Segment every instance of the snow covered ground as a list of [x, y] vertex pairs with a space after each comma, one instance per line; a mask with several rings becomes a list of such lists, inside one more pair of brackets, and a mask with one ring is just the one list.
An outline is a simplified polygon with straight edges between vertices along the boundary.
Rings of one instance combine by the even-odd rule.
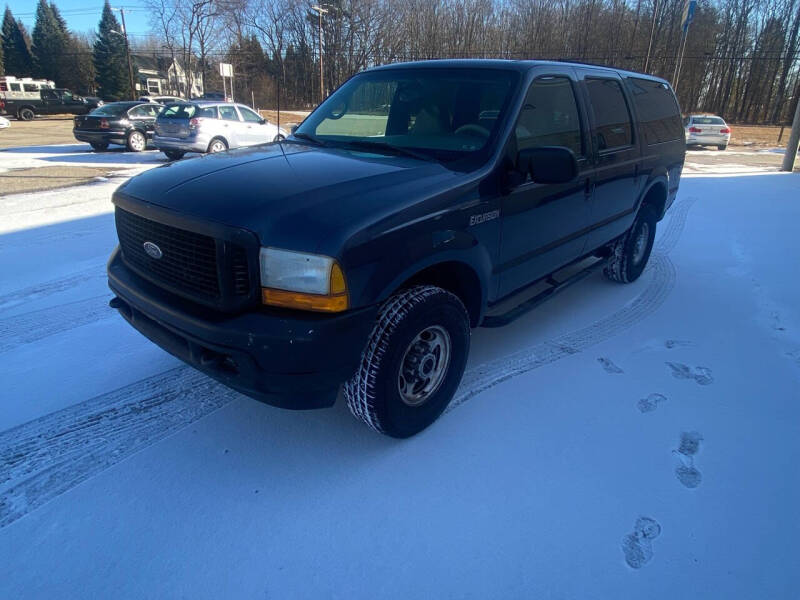
[[[800, 285], [798, 281], [800, 176], [774, 173], [759, 167], [715, 168], [689, 163], [677, 201], [659, 227], [657, 245], [645, 276], [630, 286], [613, 285], [597, 273], [507, 328], [475, 330], [467, 374], [451, 408], [436, 425], [403, 443], [376, 435], [351, 418], [342, 402], [330, 410], [295, 413], [272, 408], [240, 396], [184, 366], [136, 333], [111, 309], [103, 269], [115, 239], [109, 196], [121, 179], [0, 200], [0, 598], [795, 598], [799, 595], [800, 483]], [[18, 153], [32, 164], [80, 154], [60, 147]], [[119, 155], [139, 170], [159, 163], [160, 154]]]

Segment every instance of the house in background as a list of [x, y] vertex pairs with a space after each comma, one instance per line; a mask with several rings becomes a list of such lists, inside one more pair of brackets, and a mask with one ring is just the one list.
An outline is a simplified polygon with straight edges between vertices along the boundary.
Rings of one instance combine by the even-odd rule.
[[136, 75], [136, 88], [137, 96], [148, 95], [169, 95], [187, 98], [200, 97], [204, 91], [201, 71], [193, 71], [191, 79], [191, 88], [189, 82], [189, 76], [176, 57], [175, 61], [170, 57], [139, 54], [132, 54], [131, 57], [134, 64]]

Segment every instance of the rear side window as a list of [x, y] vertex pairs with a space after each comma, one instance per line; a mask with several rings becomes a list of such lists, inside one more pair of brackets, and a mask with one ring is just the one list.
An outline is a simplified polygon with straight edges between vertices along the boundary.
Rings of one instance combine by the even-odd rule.
[[628, 78], [627, 83], [633, 99], [640, 122], [641, 131], [646, 143], [651, 145], [683, 138], [683, 128], [677, 103], [672, 92], [666, 84], [660, 82], [638, 78]]
[[208, 106], [206, 107], [199, 107], [197, 111], [197, 117], [201, 117], [214, 119], [218, 118], [217, 111], [217, 106]]
[[218, 107], [220, 118], [229, 121], [238, 121], [240, 120], [237, 113], [235, 108], [232, 106], [220, 106]]
[[585, 80], [590, 102], [595, 119], [595, 134], [597, 138], [598, 150], [603, 151], [626, 146], [632, 144], [632, 125], [629, 111], [619, 82], [612, 79], [589, 78]]
[[576, 101], [570, 80], [566, 77], [549, 76], [535, 79], [529, 89], [516, 126], [515, 133], [518, 150], [543, 146], [559, 146], [569, 148], [578, 156], [583, 155], [580, 120]]

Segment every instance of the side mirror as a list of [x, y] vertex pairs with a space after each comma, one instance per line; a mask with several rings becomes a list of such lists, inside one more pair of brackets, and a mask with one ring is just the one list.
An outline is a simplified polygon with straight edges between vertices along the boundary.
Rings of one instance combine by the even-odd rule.
[[262, 125], [266, 124], [268, 122], [267, 119], [263, 118], [261, 118], [259, 122]]
[[290, 131], [291, 134], [294, 134], [298, 128], [298, 125], [296, 124], [291, 126]]
[[534, 182], [548, 184], [568, 183], [575, 179], [578, 171], [576, 158], [573, 152], [566, 147], [546, 146], [521, 150], [518, 154], [517, 161], [518, 169], [523, 173], [529, 174]]

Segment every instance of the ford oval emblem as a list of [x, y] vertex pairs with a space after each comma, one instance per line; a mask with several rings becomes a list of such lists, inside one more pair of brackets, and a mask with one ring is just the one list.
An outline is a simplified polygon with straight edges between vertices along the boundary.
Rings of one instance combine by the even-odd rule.
[[143, 247], [145, 251], [151, 258], [158, 259], [162, 258], [163, 254], [159, 246], [152, 242], [147, 241], [143, 243]]

